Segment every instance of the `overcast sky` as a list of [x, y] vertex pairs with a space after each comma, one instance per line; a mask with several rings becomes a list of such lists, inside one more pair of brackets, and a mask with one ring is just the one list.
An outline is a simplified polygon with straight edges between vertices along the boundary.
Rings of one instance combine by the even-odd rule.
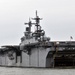
[[64, 41], [62, 40], [68, 41], [70, 40], [70, 36], [74, 37], [73, 38], [74, 41], [75, 39], [75, 0], [0, 0], [0, 46], [3, 45], [12, 45], [19, 44], [20, 42], [20, 38], [22, 37], [25, 30], [24, 22], [28, 22], [29, 17], [35, 17], [35, 11], [38, 10], [38, 15], [42, 18], [44, 19], [41, 22], [42, 29], [44, 29], [46, 33], [46, 37], [47, 36], [51, 38], [51, 41], [58, 41], [60, 40]]

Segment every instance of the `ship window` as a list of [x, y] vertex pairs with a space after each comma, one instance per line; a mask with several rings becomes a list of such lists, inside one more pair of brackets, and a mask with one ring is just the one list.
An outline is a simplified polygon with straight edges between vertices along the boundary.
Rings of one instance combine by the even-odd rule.
[[65, 49], [64, 47], [63, 50]]
[[74, 47], [73, 49], [75, 49]]

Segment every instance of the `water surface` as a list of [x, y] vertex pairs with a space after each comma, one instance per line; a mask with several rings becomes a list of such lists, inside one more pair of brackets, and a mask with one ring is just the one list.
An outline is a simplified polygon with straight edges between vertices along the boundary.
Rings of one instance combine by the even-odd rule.
[[0, 67], [0, 75], [75, 75], [75, 69], [50, 69], [36, 68], [16, 68], [4, 67]]

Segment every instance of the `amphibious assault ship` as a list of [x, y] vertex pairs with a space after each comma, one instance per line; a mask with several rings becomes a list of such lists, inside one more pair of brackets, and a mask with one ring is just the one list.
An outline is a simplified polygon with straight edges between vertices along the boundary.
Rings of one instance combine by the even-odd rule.
[[[14, 66], [18, 67], [16, 66], [21, 67], [45, 67], [43, 68], [49, 67], [53, 67], [51, 68], [58, 67], [67, 67], [69, 66], [74, 67], [75, 65], [75, 41], [56, 41], [54, 42], [50, 41], [50, 37], [46, 37], [45, 32], [42, 28], [40, 24], [40, 20], [42, 20], [42, 18], [39, 18], [38, 14], [37, 16], [37, 10], [36, 13], [36, 17], [31, 19], [36, 21], [33, 24], [29, 18], [29, 22], [24, 24], [27, 25], [26, 30], [24, 33], [24, 35], [21, 39], [21, 43], [19, 45], [15, 45], [9, 46], [11, 45], [1, 46], [0, 51], [0, 66]], [[37, 29], [33, 32], [32, 33], [31, 27], [34, 25], [36, 28]]]

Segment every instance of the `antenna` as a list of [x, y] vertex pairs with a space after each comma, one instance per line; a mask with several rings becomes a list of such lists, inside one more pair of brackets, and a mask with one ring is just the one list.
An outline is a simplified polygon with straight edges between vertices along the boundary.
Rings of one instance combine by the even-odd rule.
[[34, 24], [36, 23], [32, 23], [29, 17], [29, 22], [27, 23], [25, 23], [25, 25], [29, 25], [29, 33], [31, 33], [31, 28], [32, 24]]
[[24, 24], [27, 25], [31, 26], [31, 21], [29, 17], [29, 22], [27, 23]]
[[41, 20], [43, 19], [38, 17], [40, 16], [37, 16], [37, 9], [36, 12], [36, 17], [35, 18], [31, 18], [36, 21], [35, 27], [36, 26], [38, 32], [38, 26], [41, 26], [39, 25], [40, 21]]
[[37, 16], [37, 9], [36, 11], [36, 18]]
[[31, 21], [29, 16], [29, 23]]

